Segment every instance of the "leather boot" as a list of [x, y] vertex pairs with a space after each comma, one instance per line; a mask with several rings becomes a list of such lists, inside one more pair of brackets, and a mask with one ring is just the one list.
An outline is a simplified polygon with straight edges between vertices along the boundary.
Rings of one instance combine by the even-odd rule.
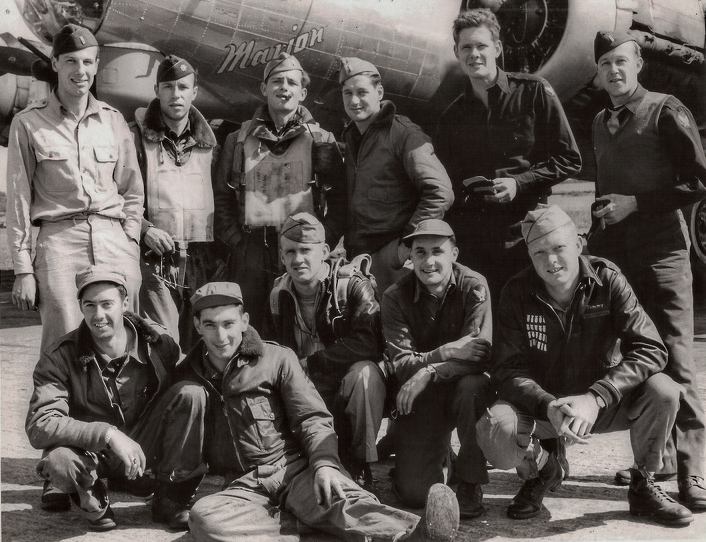
[[695, 475], [691, 475], [683, 478], [679, 478], [678, 482], [679, 492], [679, 500], [688, 508], [693, 511], [701, 511], [706, 510], [706, 485], [703, 478]]
[[551, 453], [547, 462], [543, 468], [539, 471], [539, 476], [533, 479], [527, 480], [518, 493], [511, 502], [507, 510], [507, 514], [510, 518], [517, 519], [528, 519], [537, 516], [541, 511], [543, 499], [549, 491], [556, 489], [562, 483], [562, 470], [557, 456], [553, 453]]
[[482, 503], [483, 495], [482, 485], [469, 483], [460, 481], [456, 492], [461, 519], [471, 519], [479, 516], [485, 511]]
[[188, 530], [189, 509], [188, 506], [204, 476], [200, 476], [181, 482], [168, 482], [158, 481], [154, 496], [152, 503], [152, 518], [155, 522], [168, 524], [169, 528], [176, 530]]
[[632, 477], [628, 495], [630, 514], [638, 516], [647, 516], [664, 525], [677, 527], [689, 525], [694, 519], [690, 511], [670, 497], [654, 482], [653, 476], [641, 469], [630, 469]]
[[53, 512], [68, 511], [71, 507], [71, 500], [68, 494], [53, 486], [51, 484], [49, 480], [45, 480], [42, 491], [41, 500], [41, 509], [47, 511]]

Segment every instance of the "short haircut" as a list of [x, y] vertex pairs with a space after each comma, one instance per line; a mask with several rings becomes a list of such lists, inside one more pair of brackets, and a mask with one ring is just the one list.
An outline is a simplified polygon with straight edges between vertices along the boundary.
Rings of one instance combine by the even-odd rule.
[[488, 28], [494, 41], [500, 40], [500, 25], [494, 13], [489, 8], [479, 8], [461, 12], [453, 22], [453, 33], [454, 43], [458, 45], [460, 33], [464, 30], [470, 28], [475, 28], [483, 26]]
[[106, 284], [114, 286], [118, 291], [122, 300], [126, 299], [128, 295], [126, 288], [124, 286], [108, 281], [96, 281], [98, 282], [88, 284], [81, 290], [80, 295], [79, 302], [82, 302], [84, 293], [87, 288], [95, 284]]

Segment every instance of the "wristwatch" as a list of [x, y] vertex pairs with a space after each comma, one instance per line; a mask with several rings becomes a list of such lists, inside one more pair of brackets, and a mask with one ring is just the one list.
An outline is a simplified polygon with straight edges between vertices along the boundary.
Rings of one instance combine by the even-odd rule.
[[435, 379], [436, 375], [436, 371], [435, 367], [431, 365], [428, 365], [423, 368], [430, 374], [430, 380], [432, 383]]

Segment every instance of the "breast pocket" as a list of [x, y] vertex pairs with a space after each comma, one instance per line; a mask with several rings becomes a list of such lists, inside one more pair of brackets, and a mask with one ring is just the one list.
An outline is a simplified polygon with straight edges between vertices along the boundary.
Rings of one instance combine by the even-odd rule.
[[95, 146], [94, 151], [95, 165], [96, 169], [95, 174], [96, 191], [101, 192], [107, 192], [114, 189], [115, 184], [113, 179], [113, 175], [118, 157], [118, 148], [114, 146]]
[[44, 172], [39, 178], [46, 179], [42, 187], [49, 193], [64, 193], [69, 192], [75, 189], [76, 185], [75, 181], [70, 173], [69, 161], [73, 159], [74, 154], [71, 148], [67, 146], [52, 146], [52, 147], [35, 148], [35, 157], [37, 161], [37, 169]]
[[535, 143], [534, 124], [534, 115], [520, 115], [503, 121], [501, 130], [505, 147], [504, 154], [508, 157], [527, 156], [531, 151]]
[[278, 434], [275, 424], [276, 416], [267, 398], [266, 397], [246, 398], [246, 400], [259, 438], [261, 448], [264, 450], [270, 450], [277, 438]]

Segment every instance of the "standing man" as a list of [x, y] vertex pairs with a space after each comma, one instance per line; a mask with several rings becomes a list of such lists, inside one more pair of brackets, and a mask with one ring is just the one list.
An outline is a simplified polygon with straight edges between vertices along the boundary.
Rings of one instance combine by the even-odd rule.
[[244, 310], [242, 291], [236, 283], [206, 283], [192, 298], [195, 326], [202, 338], [183, 361], [208, 392], [210, 408], [207, 419], [208, 437], [204, 442], [211, 470], [225, 475], [224, 490], [198, 500], [190, 512], [189, 523], [194, 538], [200, 542], [226, 542], [253, 539], [263, 542], [300, 539], [300, 533], [317, 529], [344, 540], [374, 540], [384, 542], [441, 542], [453, 540], [458, 528], [458, 507], [452, 491], [439, 483], [429, 491], [423, 517], [381, 504], [373, 495], [359, 487], [342, 472], [337, 452], [338, 445], [332, 418], [319, 394], [304, 373], [295, 354], [288, 348], [264, 341], [249, 324], [249, 314]]
[[560, 437], [571, 443], [589, 444], [590, 434], [629, 430], [635, 460], [627, 497], [631, 515], [645, 516], [668, 526], [681, 527], [694, 521], [691, 512], [668, 496], [654, 481], [654, 473], [662, 467], [665, 444], [677, 413], [682, 387], [661, 371], [666, 362], [666, 350], [654, 325], [637, 300], [629, 284], [614, 264], [599, 258], [581, 256], [582, 242], [570, 217], [556, 205], [528, 212], [521, 229], [533, 264], [509, 281], [502, 294], [492, 376], [499, 398], [477, 424], [478, 441], [490, 464], [505, 471], [514, 468], [525, 482], [506, 510], [512, 519], [527, 519], [539, 515], [545, 495], [560, 485], [564, 476], [559, 458], [548, 445]]
[[106, 488], [100, 477], [131, 490], [147, 484], [142, 475], [150, 468], [158, 480], [152, 505], [152, 519], [184, 531], [188, 525], [188, 504], [206, 471], [201, 452], [206, 406], [206, 394], [202, 386], [186, 381], [174, 383], [172, 375], [182, 352], [162, 327], [127, 311], [129, 303], [124, 274], [104, 266], [92, 266], [80, 272], [75, 279], [83, 320], [79, 326], [43, 352], [33, 374], [34, 388], [26, 421], [26, 431], [32, 446], [44, 452], [36, 470], [45, 480], [68, 494], [92, 530], [105, 531], [117, 527]]
[[608, 258], [619, 266], [633, 287], [640, 302], [654, 322], [668, 350], [669, 358], [664, 372], [685, 388], [686, 392], [682, 400], [669, 444], [663, 474], [677, 474], [680, 500], [693, 510], [706, 510], [706, 485], [704, 481], [704, 455], [706, 436], [704, 410], [697, 390], [696, 371], [692, 350], [694, 335], [692, 277], [687, 229], [680, 209], [706, 198], [706, 161], [695, 122], [690, 112], [673, 96], [647, 91], [637, 81], [643, 63], [638, 43], [627, 33], [598, 32], [595, 41], [595, 56], [599, 81], [610, 96], [610, 107], [597, 115], [593, 124], [593, 141], [597, 164], [595, 219], [603, 224], [589, 240], [590, 253]]
[[188, 299], [197, 288], [211, 280], [219, 262], [213, 235], [214, 206], [211, 176], [211, 161], [216, 139], [206, 120], [192, 104], [198, 92], [195, 69], [185, 60], [170, 54], [159, 66], [155, 88], [156, 97], [147, 108], [139, 108], [135, 114], [135, 145], [145, 185], [146, 216], [142, 222], [142, 287], [140, 291], [140, 311], [165, 327], [186, 352], [192, 345], [193, 328]]
[[379, 305], [374, 284], [362, 269], [354, 268], [342, 258], [330, 258], [323, 225], [309, 213], [299, 213], [287, 219], [281, 231], [280, 246], [286, 274], [276, 280], [270, 299], [265, 337], [294, 350], [302, 366], [333, 415], [339, 443], [339, 454], [343, 464], [355, 481], [367, 490], [374, 490], [371, 463], [378, 461], [376, 439], [383, 418], [386, 394], [385, 375], [382, 369], [384, 348]]
[[266, 65], [260, 91], [268, 102], [257, 109], [251, 120], [244, 122], [238, 131], [227, 137], [219, 162], [214, 189], [216, 200], [215, 227], [217, 236], [231, 248], [231, 278], [242, 286], [254, 325], [262, 330], [268, 298], [275, 278], [282, 273], [278, 244], [279, 230], [287, 217], [301, 211], [312, 213], [323, 219], [326, 204], [324, 195], [342, 175], [342, 162], [334, 136], [320, 128], [303, 104], [310, 79], [296, 58], [286, 53], [281, 53]]
[[[487, 277], [494, 303], [499, 299], [500, 291], [509, 278], [530, 264], [522, 243], [519, 225], [525, 214], [539, 203], [545, 204], [553, 186], [581, 170], [581, 159], [576, 143], [557, 95], [546, 80], [531, 74], [506, 72], [497, 66], [497, 60], [501, 54], [500, 27], [494, 14], [489, 9], [475, 9], [460, 13], [453, 25], [454, 51], [463, 72], [469, 79], [465, 92], [454, 101], [441, 117], [435, 142], [438, 153], [449, 173], [454, 187], [455, 203], [446, 217], [458, 236], [461, 262]], [[485, 181], [475, 182], [477, 177], [483, 177]]]
[[[398, 497], [409, 506], [420, 506], [430, 486], [439, 482], [447, 483], [453, 467], [459, 482], [457, 493], [461, 518], [473, 518], [483, 513], [482, 485], [488, 483], [486, 461], [476, 442], [475, 425], [481, 414], [493, 402], [488, 373], [492, 332], [491, 304], [485, 279], [479, 274], [456, 262], [458, 255], [454, 233], [446, 222], [430, 218], [421, 222], [405, 240], [411, 247], [411, 256], [414, 272], [402, 278], [385, 292], [382, 304], [383, 329], [396, 375], [401, 387], [396, 398], [395, 442], [396, 450], [393, 489]], [[451, 464], [450, 435], [456, 427], [461, 445], [455, 465]]]
[[344, 130], [343, 137], [346, 144], [346, 198], [335, 201], [344, 205], [333, 208], [324, 221], [330, 246], [335, 246], [342, 234], [348, 259], [364, 253], [372, 256], [372, 272], [376, 279], [381, 294], [398, 279], [410, 271], [403, 266], [408, 258], [408, 249], [402, 241], [403, 236], [410, 234], [421, 220], [433, 218], [441, 219], [454, 201], [449, 177], [436, 155], [430, 138], [406, 117], [397, 115], [395, 106], [391, 101], [383, 100], [384, 90], [380, 74], [374, 65], [358, 58], [342, 58], [339, 78], [345, 110], [351, 120]]
[[[74, 278], [78, 271], [90, 264], [111, 266], [125, 271], [131, 308], [135, 307], [141, 280], [139, 266], [139, 241], [144, 197], [143, 186], [129, 129], [118, 111], [93, 97], [90, 92], [98, 66], [98, 42], [86, 28], [70, 24], [63, 27], [53, 38], [52, 67], [58, 77], [58, 83], [46, 101], [39, 102], [15, 116], [11, 126], [8, 151], [8, 191], [7, 214], [8, 237], [16, 278], [13, 286], [12, 301], [23, 310], [39, 309], [42, 321], [42, 350], [81, 322], [81, 313], [75, 301], [76, 293]], [[32, 225], [40, 227], [34, 261], [32, 257]]]

